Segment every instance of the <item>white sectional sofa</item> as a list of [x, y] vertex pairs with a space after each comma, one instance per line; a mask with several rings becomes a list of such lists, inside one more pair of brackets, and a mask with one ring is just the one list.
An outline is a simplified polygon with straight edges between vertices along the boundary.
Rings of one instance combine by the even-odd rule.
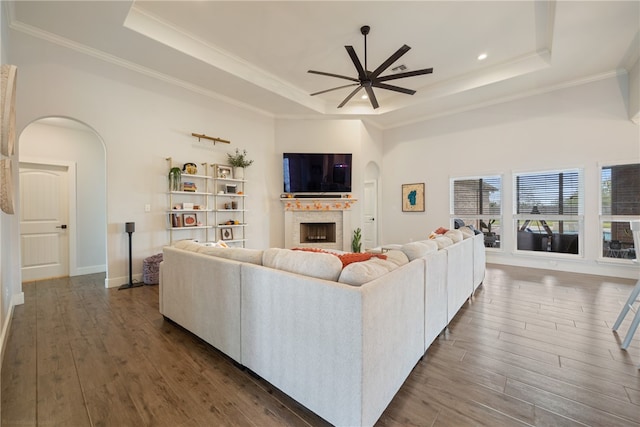
[[432, 342], [444, 328], [482, 280], [484, 268], [476, 258], [484, 260], [484, 245], [476, 246], [474, 242], [483, 236], [478, 234], [438, 250], [433, 242], [417, 242], [385, 254], [387, 259], [374, 258], [342, 267], [342, 262], [336, 255], [273, 248], [262, 251], [236, 248], [212, 248], [192, 242], [181, 242], [165, 248], [160, 270], [160, 311], [167, 318], [182, 326], [269, 382], [332, 424], [342, 426], [369, 426], [375, 423]]

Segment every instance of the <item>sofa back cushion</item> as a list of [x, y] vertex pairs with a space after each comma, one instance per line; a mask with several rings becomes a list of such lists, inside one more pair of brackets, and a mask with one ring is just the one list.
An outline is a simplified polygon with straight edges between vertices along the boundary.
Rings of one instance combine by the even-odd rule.
[[240, 262], [248, 262], [253, 264], [262, 265], [262, 255], [263, 251], [252, 249], [231, 247], [225, 248], [206, 246], [191, 240], [182, 240], [177, 242], [173, 245], [175, 248], [200, 253], [205, 255], [214, 256], [222, 258], [234, 260]]
[[402, 251], [392, 250], [385, 253], [387, 259], [382, 259], [377, 257], [373, 257], [367, 261], [351, 263], [344, 267], [339, 277], [338, 281], [350, 285], [359, 286], [378, 278], [410, 262], [407, 257]]
[[432, 252], [436, 252], [438, 250], [438, 246], [433, 240], [427, 240], [423, 241], [412, 242], [402, 245], [400, 249], [408, 258], [410, 262], [411, 261], [423, 257]]
[[297, 251], [288, 249], [270, 248], [263, 251], [262, 262], [263, 266], [326, 280], [337, 281], [342, 269], [342, 262], [338, 257], [332, 254], [319, 252]]
[[227, 248], [213, 247], [201, 245], [197, 252], [207, 255], [234, 260], [240, 262], [246, 262], [258, 265], [262, 265], [262, 261], [263, 251], [261, 250], [244, 248], [230, 247]]

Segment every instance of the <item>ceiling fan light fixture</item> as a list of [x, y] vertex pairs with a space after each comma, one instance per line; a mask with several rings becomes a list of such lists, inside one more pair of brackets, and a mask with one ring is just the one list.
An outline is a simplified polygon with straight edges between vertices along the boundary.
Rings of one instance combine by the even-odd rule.
[[362, 95], [362, 99], [369, 99], [373, 109], [377, 109], [379, 105], [376, 97], [373, 88], [383, 89], [396, 92], [412, 95], [417, 91], [393, 85], [386, 83], [387, 81], [432, 73], [434, 68], [423, 69], [412, 71], [403, 71], [408, 68], [403, 64], [393, 68], [392, 70], [395, 74], [379, 76], [402, 56], [412, 48], [405, 44], [374, 70], [370, 71], [367, 65], [367, 42], [366, 37], [370, 30], [370, 26], [361, 26], [360, 31], [364, 38], [364, 65], [360, 60], [357, 55], [353, 46], [344, 46], [357, 72], [357, 78], [320, 71], [308, 70], [309, 73], [338, 78], [354, 82], [349, 84], [309, 94], [313, 96], [349, 87], [355, 87], [345, 99], [339, 104], [337, 108], [341, 108], [355, 96], [361, 89], [365, 89], [366, 93], [366, 97]]

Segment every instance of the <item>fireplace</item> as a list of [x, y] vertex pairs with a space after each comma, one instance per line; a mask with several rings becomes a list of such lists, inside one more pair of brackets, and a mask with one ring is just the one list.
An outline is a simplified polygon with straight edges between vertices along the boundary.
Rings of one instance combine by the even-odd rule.
[[300, 243], [336, 243], [336, 222], [302, 222], [300, 225]]
[[351, 220], [352, 206], [357, 200], [352, 198], [324, 198], [320, 200], [308, 199], [282, 198], [284, 210], [285, 234], [285, 248], [316, 248], [348, 251], [351, 244]]

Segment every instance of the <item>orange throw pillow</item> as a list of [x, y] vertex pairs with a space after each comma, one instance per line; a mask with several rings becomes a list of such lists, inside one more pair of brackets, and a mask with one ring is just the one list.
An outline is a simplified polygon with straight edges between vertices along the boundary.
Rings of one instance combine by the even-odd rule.
[[352, 263], [357, 262], [361, 262], [366, 261], [370, 259], [375, 256], [381, 259], [385, 259], [388, 257], [385, 255], [366, 253], [347, 253], [345, 254], [336, 255], [342, 260], [343, 268]]

